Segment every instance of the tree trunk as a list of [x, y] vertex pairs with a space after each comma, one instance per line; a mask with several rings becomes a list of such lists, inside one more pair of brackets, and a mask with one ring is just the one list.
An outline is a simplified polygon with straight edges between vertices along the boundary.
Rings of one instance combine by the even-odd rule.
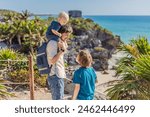
[[12, 45], [12, 40], [15, 36], [15, 34], [14, 34], [10, 37], [9, 42], [9, 44]]
[[17, 35], [17, 39], [20, 46], [21, 44], [21, 36], [19, 35]]
[[34, 54], [34, 50], [32, 46], [30, 46], [30, 51], [33, 56]]

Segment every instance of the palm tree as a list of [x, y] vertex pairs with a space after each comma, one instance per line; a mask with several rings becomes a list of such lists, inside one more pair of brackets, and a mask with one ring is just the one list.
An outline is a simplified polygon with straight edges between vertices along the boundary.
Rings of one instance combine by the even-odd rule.
[[7, 31], [3, 29], [2, 28], [3, 33], [1, 35], [5, 36], [8, 41], [9, 41], [9, 45], [13, 44], [12, 43], [12, 39], [13, 40], [15, 36], [18, 37], [17, 35], [18, 35], [20, 28], [21, 21], [19, 17], [19, 14], [14, 13], [11, 13], [7, 14], [4, 16], [5, 24], [2, 25], [5, 27], [7, 26]]
[[11, 14], [7, 14], [5, 17], [5, 24], [0, 24], [0, 31], [1, 31], [0, 36], [3, 40], [3, 38], [9, 41], [9, 45], [11, 45], [13, 41], [14, 38], [17, 38], [20, 45], [21, 45], [26, 48], [30, 48], [30, 52], [33, 54], [35, 52], [35, 48], [41, 41], [45, 41], [45, 32], [47, 28], [47, 26], [44, 22], [46, 21], [44, 21], [39, 18], [35, 17], [34, 19], [30, 20], [28, 20], [28, 18], [30, 15], [30, 14], [27, 10], [20, 14], [14, 14], [14, 16]]
[[6, 23], [4, 24], [0, 23], [0, 37], [1, 41], [5, 40], [9, 40], [9, 35], [8, 37], [9, 33], [10, 24]]
[[31, 13], [27, 10], [23, 11], [22, 12], [20, 15], [20, 18], [23, 20], [27, 21], [30, 16]]
[[39, 46], [38, 45], [41, 41], [45, 41], [45, 34], [47, 27], [46, 25], [42, 25], [40, 20], [38, 24], [37, 19], [33, 20], [30, 20], [26, 22], [26, 26], [24, 28], [24, 36], [25, 34], [23, 46], [30, 48], [30, 52], [33, 54], [35, 51], [35, 47]]
[[122, 45], [120, 49], [126, 53], [128, 55], [124, 57], [118, 62], [118, 66], [116, 70], [116, 74], [120, 79], [110, 83], [113, 83], [110, 88], [106, 91], [108, 96], [111, 98], [109, 99], [150, 99], [150, 45], [145, 37], [139, 37], [136, 41], [135, 39], [131, 40], [131, 43]]

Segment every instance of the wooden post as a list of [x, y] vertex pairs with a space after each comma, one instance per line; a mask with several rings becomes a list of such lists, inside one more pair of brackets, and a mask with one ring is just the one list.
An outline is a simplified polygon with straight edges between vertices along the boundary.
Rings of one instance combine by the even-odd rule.
[[33, 58], [31, 54], [30, 54], [28, 58], [29, 62], [29, 76], [30, 84], [29, 82], [30, 88], [30, 99], [33, 100], [34, 100], [34, 75], [33, 62]]

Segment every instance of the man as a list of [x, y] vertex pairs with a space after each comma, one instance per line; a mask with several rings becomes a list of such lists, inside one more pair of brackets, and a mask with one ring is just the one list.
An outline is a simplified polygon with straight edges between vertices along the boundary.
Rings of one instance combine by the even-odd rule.
[[53, 100], [56, 100], [63, 99], [64, 95], [64, 78], [66, 78], [65, 68], [64, 63], [64, 54], [67, 49], [67, 42], [66, 42], [69, 36], [72, 32], [72, 28], [68, 25], [64, 26], [59, 30], [61, 31], [59, 31], [62, 35], [59, 42], [53, 40], [49, 41], [49, 42], [47, 46], [47, 57], [49, 65], [50, 66], [52, 66], [51, 69], [50, 73], [47, 80], [48, 80], [48, 84], [50, 89], [51, 89], [52, 97]]

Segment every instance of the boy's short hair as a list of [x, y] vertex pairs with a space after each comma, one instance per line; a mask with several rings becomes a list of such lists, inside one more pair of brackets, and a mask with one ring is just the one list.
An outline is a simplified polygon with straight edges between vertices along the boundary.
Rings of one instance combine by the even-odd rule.
[[68, 13], [67, 13], [63, 11], [64, 12], [59, 13], [58, 18], [65, 18], [67, 22], [69, 21], [69, 17]]
[[81, 50], [78, 55], [79, 59], [78, 57], [78, 61], [79, 61], [81, 66], [83, 67], [87, 67], [91, 66], [93, 60], [91, 55], [89, 51], [87, 50]]

